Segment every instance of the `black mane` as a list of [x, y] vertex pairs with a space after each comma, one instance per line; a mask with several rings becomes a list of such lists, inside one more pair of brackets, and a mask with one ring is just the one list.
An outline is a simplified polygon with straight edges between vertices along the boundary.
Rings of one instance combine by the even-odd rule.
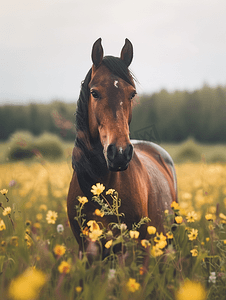
[[[75, 144], [75, 150], [82, 154], [77, 160], [73, 155], [72, 159], [72, 163], [73, 167], [76, 171], [78, 178], [80, 187], [86, 196], [91, 196], [90, 191], [91, 186], [96, 183], [98, 179], [100, 180], [102, 176], [106, 175], [108, 171], [106, 162], [105, 158], [103, 154], [103, 148], [99, 140], [92, 140], [89, 133], [88, 114], [88, 103], [90, 92], [88, 85], [91, 79], [92, 68], [90, 69], [87, 74], [84, 81], [82, 82], [80, 94], [77, 103], [76, 115], [75, 120], [76, 135]], [[134, 87], [134, 83], [133, 81], [134, 77], [128, 69], [125, 63], [119, 58], [111, 56], [105, 56], [102, 61], [102, 64], [106, 66], [111, 72], [113, 74], [122, 79]]]

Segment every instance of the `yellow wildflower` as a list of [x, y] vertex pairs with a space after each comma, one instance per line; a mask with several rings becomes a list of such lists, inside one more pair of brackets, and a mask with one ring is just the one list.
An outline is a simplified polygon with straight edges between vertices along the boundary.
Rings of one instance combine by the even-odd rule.
[[220, 213], [219, 216], [221, 219], [226, 220], [226, 216], [222, 213]]
[[88, 202], [88, 201], [87, 197], [80, 197], [79, 195], [78, 200], [82, 205], [83, 205]]
[[192, 256], [197, 256], [198, 254], [198, 250], [197, 249], [193, 249], [189, 251], [192, 253]]
[[189, 222], [195, 222], [198, 218], [197, 214], [193, 211], [191, 212], [189, 212], [186, 217], [188, 223]]
[[47, 213], [46, 218], [46, 219], [49, 225], [50, 224], [55, 224], [56, 220], [58, 216], [58, 213], [54, 211], [49, 210]]
[[91, 232], [95, 230], [99, 230], [100, 229], [99, 226], [95, 220], [91, 220], [87, 222], [87, 224], [90, 228], [90, 230]]
[[210, 238], [208, 236], [206, 239], [206, 242], [209, 242]]
[[134, 239], [132, 238], [137, 239], [138, 238], [140, 233], [139, 232], [139, 231], [134, 230], [136, 231], [130, 230], [130, 232], [129, 233], [131, 238]]
[[174, 210], [179, 210], [180, 209], [179, 204], [175, 201], [174, 200], [171, 204], [171, 208]]
[[30, 248], [32, 246], [33, 242], [31, 238], [28, 234], [25, 234], [25, 238], [24, 239], [28, 248]]
[[173, 234], [171, 232], [167, 232], [169, 233], [166, 233], [167, 239], [173, 239]]
[[31, 235], [31, 231], [28, 227], [25, 231], [25, 232], [27, 235]]
[[6, 246], [6, 242], [4, 241], [2, 241], [0, 245], [2, 247]]
[[94, 213], [96, 215], [102, 217], [104, 216], [104, 212], [102, 212], [98, 209], [96, 209]]
[[110, 190], [106, 191], [106, 195], [110, 195], [109, 194], [111, 195], [116, 191], [113, 189], [108, 189]]
[[155, 238], [154, 236], [154, 240], [157, 244], [158, 243], [162, 241], [166, 241], [166, 236], [164, 236], [162, 232], [160, 233], [161, 234], [157, 233]]
[[10, 215], [11, 211], [11, 208], [10, 207], [6, 207], [3, 211], [3, 213], [2, 211], [3, 216]]
[[54, 255], [60, 256], [64, 255], [66, 251], [66, 249], [64, 245], [60, 245], [58, 244], [54, 247], [53, 252], [56, 254]]
[[100, 228], [96, 221], [94, 220], [89, 220], [91, 221], [87, 222], [87, 224], [90, 228], [89, 237], [92, 241], [96, 241], [102, 234], [103, 232], [104, 231], [100, 230]]
[[25, 224], [26, 226], [30, 226], [31, 225], [31, 221], [30, 220], [26, 220]]
[[47, 205], [43, 204], [41, 206], [40, 204], [39, 210], [43, 211], [47, 211]]
[[226, 240], [223, 240], [223, 243], [226, 244]]
[[36, 219], [39, 221], [42, 220], [43, 216], [41, 213], [39, 213], [36, 215]]
[[202, 285], [198, 282], [190, 281], [186, 281], [179, 289], [176, 294], [176, 300], [206, 300], [206, 292]]
[[210, 231], [213, 231], [215, 227], [211, 224], [208, 226]]
[[183, 217], [181, 216], [177, 216], [176, 215], [175, 220], [177, 224], [181, 224], [183, 221]]
[[113, 232], [110, 230], [106, 232], [106, 236], [110, 236], [108, 237], [113, 236]]
[[71, 269], [71, 265], [67, 262], [66, 261], [62, 261], [60, 265], [58, 267], [58, 271], [61, 273], [67, 274], [69, 273]]
[[81, 286], [77, 286], [75, 289], [75, 290], [77, 293], [81, 293], [82, 291], [82, 287]]
[[91, 240], [95, 242], [98, 238], [102, 235], [103, 231], [99, 229], [95, 230], [93, 230], [93, 231], [89, 233], [89, 237]]
[[8, 292], [9, 297], [16, 300], [25, 300], [36, 299], [41, 289], [45, 283], [46, 281], [46, 276], [40, 271], [33, 268], [29, 268], [21, 275], [15, 279], [11, 281]]
[[8, 190], [7, 189], [4, 189], [0, 190], [0, 192], [2, 195], [6, 195], [8, 192]]
[[206, 214], [205, 217], [207, 221], [212, 221], [213, 219], [213, 215], [211, 214]]
[[145, 248], [146, 248], [151, 245], [149, 241], [145, 239], [141, 240], [141, 245]]
[[191, 241], [196, 239], [198, 235], [198, 230], [193, 228], [188, 235], [189, 239], [190, 241], [191, 239]]
[[138, 282], [137, 283], [135, 279], [131, 278], [130, 278], [126, 285], [128, 289], [130, 292], [134, 292], [140, 289], [140, 284]]
[[82, 232], [84, 236], [85, 235], [88, 236], [89, 235], [89, 231], [88, 227], [85, 227]]
[[220, 213], [219, 216], [221, 218], [220, 222], [223, 224], [226, 224], [226, 216], [222, 213]]
[[151, 235], [156, 233], [156, 227], [152, 226], [148, 226], [147, 229], [148, 234], [150, 234]]
[[162, 241], [159, 242], [155, 245], [160, 249], [162, 249], [166, 247], [167, 246], [167, 242], [162, 240]]
[[99, 195], [103, 192], [105, 188], [103, 184], [97, 183], [97, 184], [92, 186], [91, 192], [95, 195]]
[[166, 216], [167, 216], [169, 212], [170, 211], [166, 209], [164, 212]]
[[37, 222], [35, 223], [34, 224], [33, 226], [37, 229], [40, 229], [41, 228], [41, 224]]
[[160, 249], [159, 249], [158, 245], [154, 246], [153, 246], [150, 252], [153, 257], [157, 257], [162, 255], [163, 253], [164, 252]]
[[182, 199], [188, 201], [192, 199], [192, 194], [187, 192], [184, 192], [182, 195]]
[[109, 249], [112, 245], [112, 242], [114, 241], [110, 240], [109, 241], [105, 243], [105, 248]]
[[0, 231], [6, 230], [6, 228], [5, 224], [3, 220], [0, 220]]
[[140, 275], [143, 275], [145, 272], [145, 268], [144, 267], [140, 267], [139, 272]]

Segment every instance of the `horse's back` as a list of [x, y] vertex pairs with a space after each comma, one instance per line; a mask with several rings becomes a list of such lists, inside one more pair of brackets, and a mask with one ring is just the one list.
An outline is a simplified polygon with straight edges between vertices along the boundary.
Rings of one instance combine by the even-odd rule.
[[163, 148], [157, 144], [153, 143], [153, 142], [138, 140], [131, 140], [135, 150], [139, 153], [139, 149], [142, 152], [147, 154], [147, 155], [152, 157], [155, 161], [161, 163], [164, 167], [163, 161], [169, 169], [173, 178], [173, 183], [175, 191], [177, 192], [177, 186], [176, 173], [174, 164], [173, 160], [168, 152]]

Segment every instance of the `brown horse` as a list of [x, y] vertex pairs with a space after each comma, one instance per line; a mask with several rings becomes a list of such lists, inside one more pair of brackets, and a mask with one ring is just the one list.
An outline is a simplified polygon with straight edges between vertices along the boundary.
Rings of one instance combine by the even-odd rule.
[[[109, 56], [103, 57], [103, 50], [100, 38], [93, 44], [92, 55], [93, 66], [89, 71], [82, 85], [79, 99], [77, 103], [76, 120], [76, 138], [72, 158], [72, 163], [74, 171], [69, 190], [67, 206], [69, 219], [72, 230], [79, 244], [81, 250], [82, 244], [80, 228], [75, 218], [77, 213], [74, 206], [78, 204], [77, 196], [85, 196], [90, 200], [92, 196], [90, 191], [92, 186], [99, 182], [103, 184], [107, 189], [115, 189], [122, 201], [120, 211], [126, 215], [122, 220], [130, 230], [133, 223], [139, 222], [142, 217], [149, 217], [152, 225], [156, 227], [159, 232], [164, 231], [163, 224], [163, 214], [166, 209], [171, 210], [170, 206], [173, 201], [177, 201], [177, 194], [176, 175], [173, 162], [169, 154], [158, 145], [151, 142], [130, 140], [129, 135], [129, 126], [132, 116], [132, 103], [136, 93], [135, 85], [133, 77], [128, 69], [133, 57], [133, 48], [131, 42], [126, 38], [120, 58]], [[112, 216], [97, 217], [94, 213], [95, 209], [100, 207], [97, 203], [90, 201], [83, 206], [87, 221], [92, 220], [99, 221], [106, 225], [117, 220]], [[146, 226], [141, 225], [139, 237], [144, 238], [147, 234]]]

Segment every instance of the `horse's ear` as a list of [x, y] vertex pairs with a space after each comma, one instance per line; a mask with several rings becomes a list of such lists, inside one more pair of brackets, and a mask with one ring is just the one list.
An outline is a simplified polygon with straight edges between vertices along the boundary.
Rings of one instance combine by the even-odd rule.
[[100, 38], [93, 44], [92, 53], [92, 61], [94, 65], [96, 68], [101, 64], [103, 57], [103, 48], [101, 44], [101, 38]]
[[121, 55], [120, 58], [124, 61], [127, 66], [127, 67], [131, 64], [133, 57], [133, 47], [131, 42], [126, 38], [125, 40], [125, 44], [122, 49], [121, 51]]

